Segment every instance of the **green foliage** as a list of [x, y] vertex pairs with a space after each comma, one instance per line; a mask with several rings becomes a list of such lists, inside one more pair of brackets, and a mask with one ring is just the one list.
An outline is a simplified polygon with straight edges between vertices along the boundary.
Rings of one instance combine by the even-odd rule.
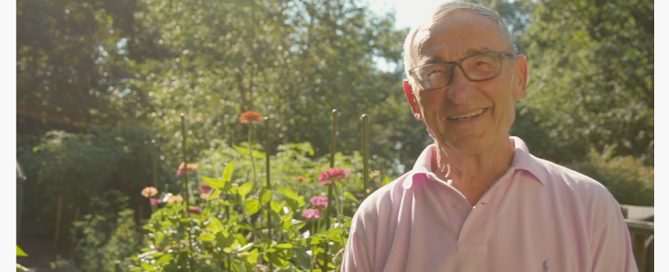
[[[392, 17], [376, 17], [371, 11], [355, 2], [341, 1], [305, 1], [291, 2], [271, 0], [233, 3], [192, 0], [159, 1], [145, 0], [147, 10], [138, 15], [138, 23], [146, 27], [151, 26], [158, 42], [168, 53], [167, 57], [144, 62], [141, 67], [143, 77], [132, 82], [149, 95], [154, 110], [150, 114], [150, 120], [168, 135], [174, 135], [168, 142], [174, 147], [172, 157], [178, 156], [181, 134], [178, 114], [185, 111], [188, 121], [188, 144], [193, 156], [197, 156], [197, 152], [209, 148], [212, 141], [223, 137], [233, 144], [238, 144], [246, 139], [245, 128], [238, 126], [239, 113], [246, 110], [253, 110], [272, 117], [269, 133], [275, 143], [309, 141], [320, 156], [328, 151], [329, 130], [322, 125], [329, 123], [329, 112], [333, 107], [342, 111], [339, 147], [349, 152], [358, 148], [359, 114], [382, 108], [384, 113], [378, 117], [389, 120], [408, 120], [408, 109], [394, 101], [401, 97], [401, 71], [384, 72], [376, 70], [375, 59], [381, 58], [399, 66], [401, 43], [405, 32], [392, 29]], [[372, 150], [381, 154], [390, 154], [398, 138], [392, 130], [402, 128], [404, 124], [400, 123], [376, 127], [386, 133], [372, 134]], [[386, 137], [388, 133], [396, 137], [390, 141]], [[263, 135], [265, 128], [258, 128], [259, 135]]]
[[[279, 145], [277, 154], [271, 157], [272, 191], [265, 189], [264, 164], [256, 169], [259, 183], [254, 183], [251, 179], [253, 169], [249, 155], [257, 150], [248, 150], [218, 142], [200, 162], [200, 180], [214, 189], [206, 198], [192, 198], [189, 207], [199, 207], [200, 213], [185, 213], [185, 202], [168, 201], [155, 211], [144, 228], [148, 232], [144, 237], [144, 246], [133, 262], [130, 271], [175, 271], [179, 270], [204, 271], [246, 271], [270, 266], [279, 271], [309, 270], [319, 268], [323, 270], [336, 269], [341, 260], [342, 251], [347, 239], [351, 216], [363, 198], [360, 173], [361, 159], [358, 154], [350, 155], [336, 154], [336, 165], [350, 170], [352, 174], [347, 180], [336, 184], [335, 194], [329, 203], [334, 206], [330, 227], [327, 231], [324, 224], [325, 210], [321, 211], [321, 220], [307, 220], [302, 217], [302, 212], [310, 207], [309, 200], [312, 195], [327, 195], [327, 188], [318, 182], [319, 173], [330, 168], [327, 158], [313, 157], [314, 152], [310, 144], [302, 143]], [[268, 213], [272, 220], [270, 237], [268, 226]], [[168, 193], [164, 192], [158, 199], [169, 199]], [[323, 256], [325, 245], [328, 244], [328, 257]]]
[[[136, 118], [135, 111], [143, 107], [142, 97], [128, 89], [129, 70], [126, 56], [128, 43], [123, 43], [135, 33], [133, 24], [133, 11], [137, 8], [136, 1], [111, 1], [99, 0], [82, 2], [74, 0], [57, 1], [39, 0], [19, 0], [17, 5], [17, 129], [19, 133], [29, 135], [40, 135], [50, 130], [84, 131], [88, 126], [116, 124], [121, 116]], [[128, 45], [135, 43], [133, 38]]]
[[59, 272], [60, 271], [69, 271], [67, 270], [72, 268], [70, 262], [59, 255], [56, 255], [56, 256], [55, 260], [49, 262], [49, 268], [53, 271]]
[[[28, 255], [22, 248], [17, 245], [16, 246], [16, 257], [27, 257]], [[18, 262], [16, 265], [16, 271], [27, 271], [29, 270], [20, 264]]]
[[525, 47], [529, 62], [529, 81], [527, 96], [522, 102], [523, 113], [519, 118], [524, 127], [535, 125], [540, 127], [541, 133], [535, 135], [535, 130], [514, 130], [517, 134], [527, 139], [529, 145], [538, 155], [563, 163], [578, 161], [585, 157], [590, 149], [602, 150], [609, 145], [615, 146], [612, 151], [615, 156], [634, 156], [646, 165], [652, 165], [654, 152], [653, 120], [653, 1], [538, 1], [529, 19], [529, 26], [519, 42]]
[[115, 271], [115, 261], [120, 261], [122, 265], [128, 263], [128, 259], [139, 247], [140, 235], [134, 221], [134, 213], [131, 209], [127, 209], [128, 198], [116, 191], [109, 191], [101, 198], [93, 198], [93, 212], [84, 216], [82, 220], [74, 222], [72, 230], [74, 239], [74, 262], [77, 269], [84, 271]]
[[[151, 132], [139, 125], [128, 124], [118, 128], [91, 128], [87, 134], [68, 133], [63, 131], [51, 131], [46, 133], [41, 143], [31, 150], [22, 149], [18, 152], [19, 160], [23, 162], [31, 178], [26, 184], [26, 199], [28, 200], [25, 218], [29, 226], [43, 226], [37, 231], [44, 232], [51, 231], [56, 218], [56, 208], [59, 197], [63, 197], [63, 222], [72, 222], [77, 213], [83, 214], [89, 210], [89, 197], [99, 196], [103, 192], [110, 189], [118, 190], [127, 195], [135, 195], [143, 186], [152, 182], [152, 165], [155, 159], [156, 167], [156, 176], [160, 178], [164, 172], [156, 157], [159, 152], [157, 146], [150, 144]], [[140, 205], [138, 197], [130, 200], [132, 207]], [[160, 179], [163, 182], [173, 182], [174, 177]]]
[[640, 160], [631, 156], [613, 156], [614, 147], [608, 147], [601, 153], [593, 149], [589, 153], [586, 160], [575, 164], [570, 167], [589, 176], [597, 180], [607, 187], [619, 203], [634, 205], [653, 206], [654, 202], [653, 167], [644, 165]]
[[26, 257], [28, 256], [22, 248], [17, 245], [16, 248], [16, 256], [19, 257]]

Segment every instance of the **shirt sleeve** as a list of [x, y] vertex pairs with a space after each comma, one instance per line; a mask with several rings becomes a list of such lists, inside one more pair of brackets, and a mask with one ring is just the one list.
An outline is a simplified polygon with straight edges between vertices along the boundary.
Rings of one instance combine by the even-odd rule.
[[343, 260], [341, 268], [341, 272], [368, 271], [373, 271], [371, 259], [372, 253], [370, 249], [371, 244], [364, 232], [364, 223], [361, 219], [360, 211], [357, 212], [352, 219], [352, 222], [348, 240], [344, 252]]
[[608, 191], [602, 191], [595, 199], [593, 214], [591, 244], [591, 248], [593, 255], [593, 262], [592, 271], [597, 272], [616, 271], [639, 272], [633, 254], [629, 230], [620, 210], [620, 205]]

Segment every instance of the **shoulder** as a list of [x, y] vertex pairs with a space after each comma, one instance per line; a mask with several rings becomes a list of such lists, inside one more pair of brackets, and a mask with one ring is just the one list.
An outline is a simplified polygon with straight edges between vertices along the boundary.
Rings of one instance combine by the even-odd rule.
[[534, 157], [540, 165], [541, 164], [546, 174], [543, 182], [545, 186], [555, 194], [558, 194], [561, 198], [575, 201], [575, 204], [586, 205], [592, 209], [598, 210], [606, 207], [613, 209], [619, 210], [618, 203], [606, 187], [596, 180], [579, 172], [564, 166], [551, 162], [547, 160]]
[[411, 179], [414, 175], [410, 171], [389, 183], [376, 190], [363, 200], [353, 216], [353, 224], [372, 225], [377, 225], [377, 222], [381, 220], [387, 220], [391, 218], [401, 199], [404, 190], [403, 185], [407, 179]]
[[546, 172], [546, 179], [544, 182], [550, 185], [557, 186], [565, 186], [582, 191], [594, 193], [608, 192], [608, 189], [599, 182], [592, 178], [574, 170], [547, 160], [539, 158], [533, 156]]

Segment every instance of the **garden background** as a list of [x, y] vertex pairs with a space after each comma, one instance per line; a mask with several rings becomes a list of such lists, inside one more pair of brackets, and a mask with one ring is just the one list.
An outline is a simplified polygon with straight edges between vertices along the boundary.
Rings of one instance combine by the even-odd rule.
[[[369, 185], [372, 191], [410, 168], [420, 151], [430, 142], [422, 124], [412, 119], [401, 90], [402, 73], [401, 46], [408, 29], [396, 29], [394, 14], [375, 12], [363, 1], [265, 0], [260, 1], [152, 0], [17, 0], [17, 129], [16, 156], [26, 179], [17, 180], [17, 242], [30, 256], [16, 258], [24, 266], [59, 270], [106, 271], [138, 269], [152, 260], [156, 271], [185, 266], [207, 269], [331, 269], [337, 265], [336, 252], [345, 241], [347, 221], [365, 195], [363, 187], [365, 158], [369, 155]], [[572, 167], [604, 183], [620, 203], [653, 207], [654, 122], [653, 1], [592, 0], [494, 1], [480, 1], [497, 9], [511, 27], [519, 49], [529, 60], [528, 96], [517, 105], [517, 119], [511, 133], [524, 139], [535, 155]], [[302, 217], [313, 195], [328, 196], [328, 187], [319, 183], [320, 174], [334, 164], [350, 172], [331, 201], [333, 231], [326, 231], [322, 221]], [[156, 187], [162, 200], [180, 194], [191, 201], [154, 205], [139, 193], [147, 186]], [[246, 111], [258, 112], [270, 120], [241, 124], [239, 116]], [[332, 109], [338, 110], [335, 158], [331, 158]], [[368, 154], [363, 151], [361, 114], [368, 114]], [[182, 161], [199, 165], [180, 176], [174, 175]], [[271, 188], [266, 187], [265, 151], [270, 154]], [[199, 197], [200, 184], [210, 185], [213, 198]], [[176, 251], [162, 250], [155, 237], [164, 235], [160, 243]], [[182, 185], [184, 177], [190, 182], [190, 195]], [[182, 210], [198, 206], [200, 214]], [[264, 229], [257, 228], [260, 223], [272, 225]], [[182, 223], [165, 226], [172, 219]]]

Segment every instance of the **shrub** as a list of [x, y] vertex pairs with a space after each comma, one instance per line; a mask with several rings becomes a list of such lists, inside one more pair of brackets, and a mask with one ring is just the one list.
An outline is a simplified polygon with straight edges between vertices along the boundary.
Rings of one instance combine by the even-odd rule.
[[654, 188], [654, 183], [653, 176], [654, 170], [652, 166], [644, 166], [641, 161], [631, 156], [612, 156], [613, 147], [608, 147], [601, 154], [592, 148], [584, 162], [573, 163], [570, 167], [597, 180], [607, 187], [619, 203], [623, 204], [653, 206], [654, 202], [653, 194]]
[[93, 212], [84, 216], [83, 220], [74, 222], [72, 228], [74, 243], [74, 262], [77, 269], [83, 271], [115, 271], [115, 261], [120, 260], [122, 264], [128, 262], [128, 257], [138, 250], [141, 235], [136, 228], [133, 210], [127, 208], [128, 197], [117, 191], [108, 191], [101, 197], [93, 197], [92, 202]]

